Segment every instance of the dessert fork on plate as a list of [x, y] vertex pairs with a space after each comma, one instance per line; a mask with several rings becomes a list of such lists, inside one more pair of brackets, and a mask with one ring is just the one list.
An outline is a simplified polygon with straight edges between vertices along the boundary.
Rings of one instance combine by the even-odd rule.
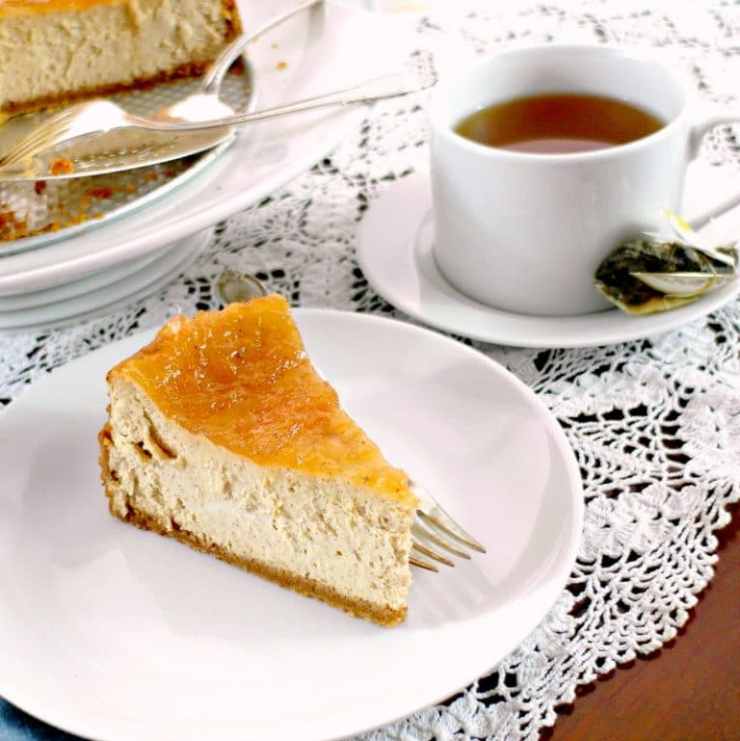
[[412, 565], [429, 571], [438, 572], [437, 564], [454, 567], [454, 563], [448, 556], [454, 556], [468, 560], [471, 558], [470, 551], [486, 554], [485, 547], [457, 523], [428, 492], [424, 490], [417, 484], [412, 481], [412, 490], [419, 500], [420, 504], [416, 511], [416, 519], [412, 527], [412, 554], [409, 560]]
[[[469, 560], [472, 552], [486, 553], [485, 547], [450, 516], [432, 496], [417, 483], [411, 481], [411, 487], [419, 502], [414, 523], [412, 527], [412, 553], [409, 560], [411, 565], [430, 571], [438, 572], [437, 563], [453, 568], [456, 564], [451, 560], [450, 556]], [[229, 269], [222, 272], [217, 281], [218, 293], [225, 304], [241, 301], [246, 301], [267, 295], [268, 291], [261, 281], [254, 276]]]

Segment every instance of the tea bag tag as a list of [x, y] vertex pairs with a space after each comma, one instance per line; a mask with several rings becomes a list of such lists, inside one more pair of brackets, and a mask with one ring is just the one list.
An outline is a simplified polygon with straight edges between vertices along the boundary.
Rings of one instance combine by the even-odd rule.
[[710, 291], [736, 279], [738, 254], [735, 244], [716, 246], [709, 244], [705, 236], [697, 234], [684, 219], [666, 210], [663, 214], [667, 223], [669, 235], [645, 233], [618, 245], [600, 264], [595, 274], [595, 287], [613, 304], [630, 314], [649, 314], [669, 310], [693, 301]]
[[631, 271], [630, 274], [658, 292], [668, 295], [685, 297], [698, 296], [707, 291], [725, 284], [733, 280], [735, 276], [712, 276], [705, 273], [651, 273]]

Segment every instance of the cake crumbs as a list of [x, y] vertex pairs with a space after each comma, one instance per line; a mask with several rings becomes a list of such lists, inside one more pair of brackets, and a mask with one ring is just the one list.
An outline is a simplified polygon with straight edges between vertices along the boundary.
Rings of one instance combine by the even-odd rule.
[[24, 236], [28, 230], [27, 221], [18, 218], [13, 210], [8, 208], [6, 204], [0, 204], [0, 240], [4, 241], [16, 239], [20, 236]]
[[98, 187], [92, 188], [86, 191], [86, 195], [92, 198], [101, 199], [107, 199], [111, 198], [114, 192], [112, 187], [107, 186]]
[[[56, 217], [42, 226], [30, 228], [26, 219], [20, 218], [6, 203], [0, 203], [0, 242], [8, 242], [60, 231], [62, 229], [77, 226], [87, 221], [102, 219], [105, 214], [98, 210], [90, 213], [93, 198], [100, 199], [110, 198], [115, 191], [112, 187], [104, 186], [90, 189], [78, 200], [78, 208], [72, 213], [62, 204], [57, 209]], [[34, 188], [35, 192], [40, 195], [46, 190], [47, 185], [46, 181], [35, 181]]]
[[74, 173], [74, 165], [71, 160], [63, 158], [56, 158], [50, 163], [49, 170], [52, 175], [59, 175]]
[[[123, 182], [119, 184], [91, 186], [81, 192], [75, 189], [77, 195], [68, 199], [66, 203], [58, 202], [58, 198], [50, 198], [48, 218], [45, 224], [30, 226], [27, 214], [22, 216], [7, 203], [0, 201], [0, 245], [18, 240], [55, 232], [82, 224], [87, 221], [103, 219], [106, 215], [102, 210], [102, 201], [113, 198], [118, 194], [135, 194], [138, 189], [133, 183]], [[173, 178], [180, 174], [180, 166], [172, 165], [165, 169], [152, 171], [143, 176], [147, 180], [156, 186], [163, 180]], [[74, 163], [64, 159], [55, 159], [49, 163], [50, 174], [62, 174], [74, 171]], [[38, 197], [49, 193], [48, 180], [41, 179], [32, 183], [33, 190]]]
[[232, 64], [229, 70], [229, 74], [233, 76], [239, 77], [244, 75], [246, 71], [246, 67], [243, 60], [239, 58]]

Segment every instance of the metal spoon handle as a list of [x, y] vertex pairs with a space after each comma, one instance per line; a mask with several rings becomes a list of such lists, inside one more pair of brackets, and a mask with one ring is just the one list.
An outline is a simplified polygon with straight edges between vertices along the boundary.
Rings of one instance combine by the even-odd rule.
[[322, 3], [324, 0], [306, 0], [294, 8], [268, 21], [252, 33], [241, 35], [231, 42], [221, 53], [207, 71], [202, 80], [201, 86], [203, 94], [218, 94], [224, 76], [232, 64], [250, 43], [270, 30], [296, 15]]

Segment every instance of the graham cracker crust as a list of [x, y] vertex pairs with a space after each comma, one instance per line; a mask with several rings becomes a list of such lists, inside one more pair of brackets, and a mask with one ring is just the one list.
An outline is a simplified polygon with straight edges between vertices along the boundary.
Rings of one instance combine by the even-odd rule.
[[122, 517], [112, 509], [113, 491], [116, 485], [116, 480], [109, 466], [109, 447], [113, 445], [108, 424], [99, 432], [101, 477], [104, 489], [109, 501], [109, 509], [112, 515], [122, 521], [132, 524], [141, 529], [151, 531], [163, 536], [173, 538], [201, 552], [215, 556], [221, 560], [255, 574], [306, 596], [317, 599], [359, 618], [363, 618], [387, 627], [398, 625], [405, 620], [407, 612], [406, 607], [396, 610], [371, 604], [367, 601], [350, 599], [331, 588], [316, 581], [269, 565], [255, 559], [240, 558], [227, 551], [217, 544], [206, 542], [194, 534], [176, 525], [171, 531], [165, 529], [154, 519], [148, 515], [133, 508], [129, 501], [126, 516]]
[[2, 106], [2, 111], [9, 114], [26, 113], [50, 107], [56, 107], [94, 97], [108, 95], [135, 90], [146, 90], [162, 83], [186, 78], [202, 76], [212, 61], [201, 61], [184, 64], [170, 71], [163, 71], [154, 76], [146, 78], [138, 78], [129, 83], [118, 83], [96, 87], [87, 88], [64, 94], [44, 96], [28, 101], [9, 101]]

